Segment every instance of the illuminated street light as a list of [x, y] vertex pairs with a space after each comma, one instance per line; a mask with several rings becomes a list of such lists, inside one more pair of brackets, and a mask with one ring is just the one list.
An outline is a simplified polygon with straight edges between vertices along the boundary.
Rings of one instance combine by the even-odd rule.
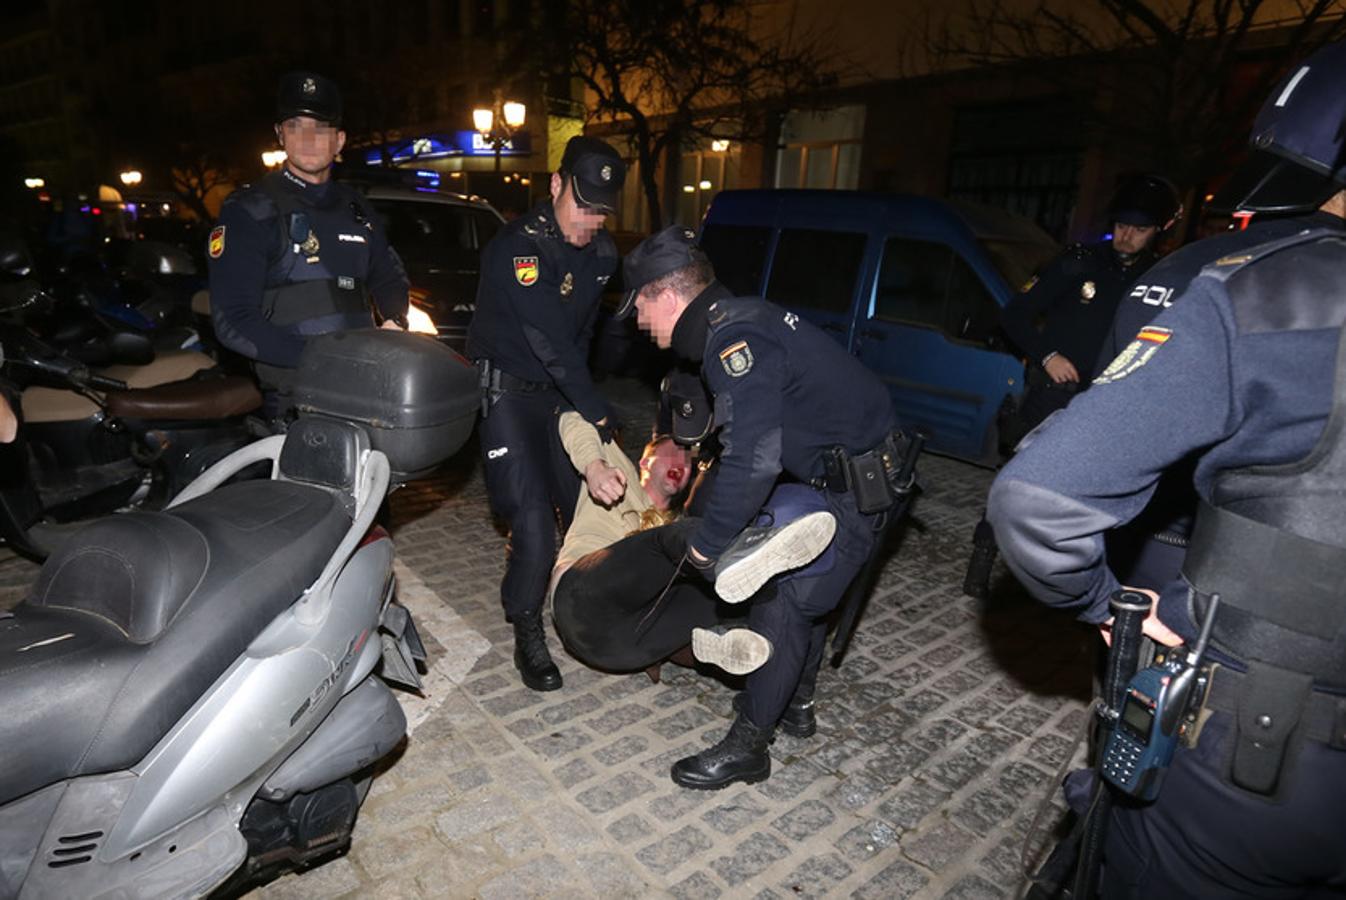
[[711, 141], [711, 151], [719, 153], [727, 152], [730, 147], [730, 141], [726, 139], [716, 139]]
[[688, 193], [694, 193], [696, 189], [693, 185], [689, 184], [685, 184], [682, 188], [683, 192]]
[[708, 180], [701, 180], [697, 186], [702, 190], [710, 190], [712, 187], [712, 182]]
[[501, 149], [526, 122], [526, 105], [517, 101], [504, 101], [501, 89], [495, 89], [494, 94], [493, 106], [489, 108], [475, 108], [472, 113], [474, 128], [494, 147], [495, 163], [494, 170], [499, 173], [501, 166]]
[[284, 150], [271, 150], [263, 152], [261, 156], [264, 166], [268, 168], [274, 168], [279, 166], [285, 162], [287, 155]]
[[119, 177], [124, 186], [130, 187], [141, 183], [143, 177], [141, 172], [137, 170], [127, 170], [120, 173]]
[[45, 180], [39, 177], [30, 177], [24, 179], [25, 186], [30, 189], [39, 189], [45, 187]]

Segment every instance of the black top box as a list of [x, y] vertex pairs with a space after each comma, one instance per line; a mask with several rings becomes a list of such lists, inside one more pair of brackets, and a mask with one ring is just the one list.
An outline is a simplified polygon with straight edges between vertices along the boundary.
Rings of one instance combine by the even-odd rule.
[[302, 356], [292, 398], [300, 415], [322, 415], [353, 422], [368, 431], [372, 446], [386, 454], [395, 478], [404, 479], [425, 474], [459, 450], [471, 434], [479, 404], [478, 372], [468, 360], [430, 337], [385, 329], [364, 329], [310, 337]]

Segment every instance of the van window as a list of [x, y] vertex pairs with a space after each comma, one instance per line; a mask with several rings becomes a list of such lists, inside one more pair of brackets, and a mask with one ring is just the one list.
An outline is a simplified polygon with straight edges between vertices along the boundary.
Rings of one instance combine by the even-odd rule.
[[879, 272], [875, 300], [875, 316], [883, 320], [918, 325], [938, 329], [953, 339], [983, 341], [995, 334], [998, 327], [998, 307], [977, 275], [965, 261], [945, 244], [897, 238], [891, 238], [886, 242]]
[[781, 232], [775, 253], [766, 298], [788, 308], [805, 308], [845, 314], [850, 308], [864, 253], [866, 234], [856, 233], [795, 229], [786, 229]]
[[728, 225], [707, 225], [703, 230], [699, 244], [709, 257], [718, 280], [737, 296], [756, 296], [760, 294], [771, 229], [767, 227]]

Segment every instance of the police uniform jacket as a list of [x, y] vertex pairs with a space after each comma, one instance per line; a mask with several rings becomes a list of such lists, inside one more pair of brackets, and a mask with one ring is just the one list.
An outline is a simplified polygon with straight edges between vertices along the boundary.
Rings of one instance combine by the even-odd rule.
[[487, 361], [522, 382], [552, 383], [586, 420], [596, 423], [608, 415], [607, 403], [592, 383], [586, 363], [603, 289], [618, 264], [615, 247], [607, 231], [599, 231], [585, 248], [569, 245], [556, 224], [551, 202], [545, 202], [503, 228], [484, 250], [476, 306], [467, 341], [467, 354], [474, 359]]
[[[1103, 532], [1137, 515], [1148, 500], [1162, 471], [1190, 454], [1197, 454], [1194, 483], [1203, 500], [1213, 501], [1223, 477], [1234, 470], [1302, 461], [1321, 438], [1332, 405], [1334, 375], [1346, 314], [1346, 243], [1339, 236], [1276, 253], [1277, 243], [1211, 263], [1173, 306], [1154, 319], [1063, 414], [1053, 417], [1004, 468], [990, 489], [988, 516], [1008, 565], [1027, 588], [1044, 603], [1078, 609], [1082, 620], [1098, 623], [1109, 617], [1108, 597], [1119, 586], [1104, 557]], [[1187, 590], [1180, 580], [1161, 592], [1160, 617], [1171, 629], [1190, 639], [1196, 633], [1187, 606]]]
[[1130, 283], [1154, 262], [1155, 256], [1147, 250], [1137, 255], [1131, 265], [1124, 265], [1109, 241], [1090, 245], [1074, 245], [1050, 263], [1045, 270], [1003, 308], [1000, 318], [1005, 331], [1032, 363], [1040, 364], [1051, 352], [1059, 353], [1071, 361], [1084, 380], [1094, 368], [1096, 358], [1112, 324], [1120, 299]]
[[824, 453], [837, 445], [856, 455], [878, 446], [897, 426], [888, 392], [878, 378], [822, 331], [796, 315], [760, 298], [736, 298], [717, 281], [700, 294], [679, 318], [673, 334], [673, 348], [683, 358], [700, 360], [703, 376], [714, 397], [714, 418], [722, 448], [714, 486], [699, 526], [688, 545], [714, 560], [759, 511], [782, 472], [807, 483], [824, 475]]
[[[367, 310], [367, 292], [384, 318], [400, 319], [407, 312], [408, 282], [402, 263], [388, 245], [384, 231], [364, 198], [351, 186], [330, 181], [310, 185], [286, 171], [267, 175], [260, 183], [240, 189], [227, 197], [209, 240], [208, 253], [212, 317], [218, 339], [225, 346], [253, 360], [276, 367], [296, 368], [307, 336], [352, 327], [370, 327], [373, 323], [372, 310]], [[329, 308], [313, 307], [310, 292], [303, 313], [285, 310], [286, 294], [270, 293], [288, 286], [314, 287], [323, 281], [331, 288]], [[275, 308], [265, 308], [264, 295], [275, 297]], [[283, 214], [276, 198], [292, 210]]]

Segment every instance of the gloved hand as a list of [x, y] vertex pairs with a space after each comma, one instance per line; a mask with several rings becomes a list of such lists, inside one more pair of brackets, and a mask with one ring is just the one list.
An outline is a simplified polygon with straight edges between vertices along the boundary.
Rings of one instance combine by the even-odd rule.
[[609, 414], [597, 423], [595, 423], [595, 427], [603, 443], [611, 443], [619, 439], [622, 425], [621, 421], [613, 414]]

